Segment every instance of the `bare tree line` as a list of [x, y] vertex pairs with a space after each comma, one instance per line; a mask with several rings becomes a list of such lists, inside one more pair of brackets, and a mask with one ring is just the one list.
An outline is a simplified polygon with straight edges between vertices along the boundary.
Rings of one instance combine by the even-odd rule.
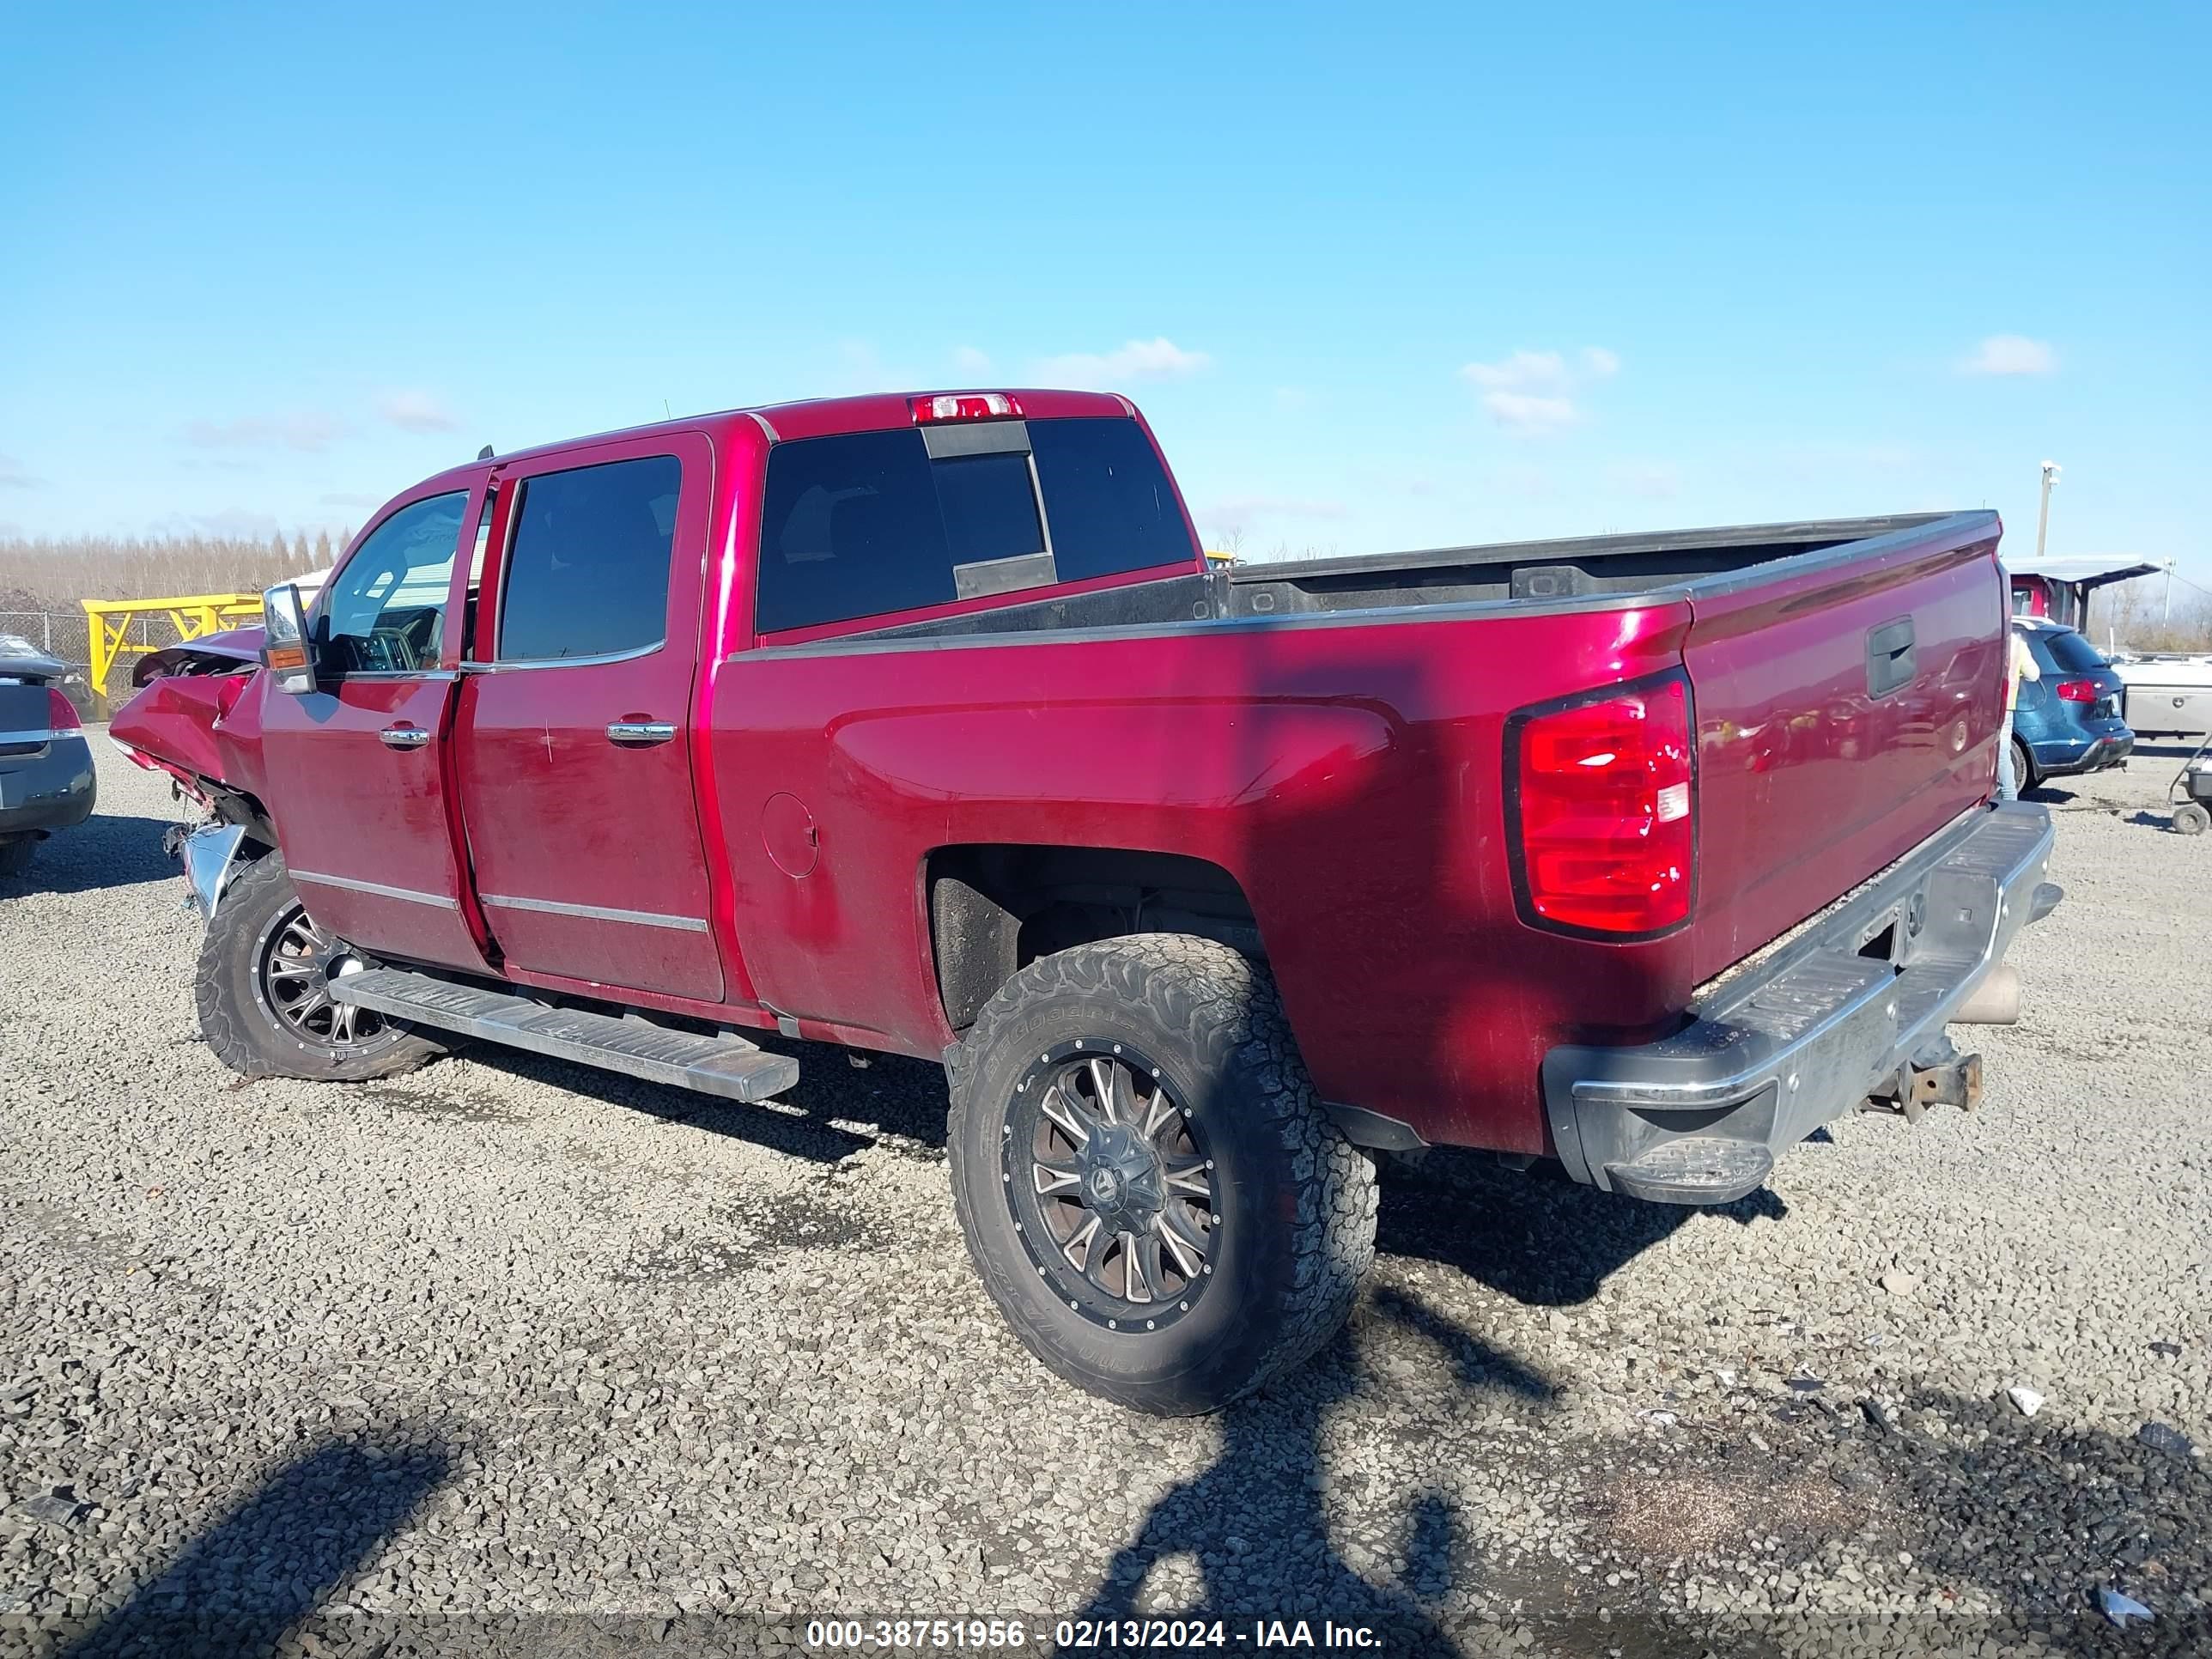
[[2212, 652], [2212, 592], [2185, 578], [2161, 574], [2137, 578], [2095, 591], [2089, 599], [2087, 632], [2099, 650], [2197, 653]]
[[80, 600], [165, 598], [230, 592], [252, 592], [307, 571], [327, 568], [351, 537], [349, 529], [333, 539], [327, 531], [258, 539], [200, 536], [128, 538], [88, 536], [0, 540], [0, 611], [75, 611]]

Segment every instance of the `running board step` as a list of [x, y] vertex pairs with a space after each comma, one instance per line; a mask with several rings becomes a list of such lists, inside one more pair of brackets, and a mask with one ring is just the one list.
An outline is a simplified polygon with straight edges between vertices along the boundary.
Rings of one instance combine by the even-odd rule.
[[649, 1023], [570, 1009], [398, 969], [373, 969], [338, 977], [329, 984], [334, 1000], [408, 1021], [643, 1079], [748, 1103], [765, 1100], [797, 1085], [799, 1061], [768, 1052], [736, 1036], [709, 1036], [665, 1029]]

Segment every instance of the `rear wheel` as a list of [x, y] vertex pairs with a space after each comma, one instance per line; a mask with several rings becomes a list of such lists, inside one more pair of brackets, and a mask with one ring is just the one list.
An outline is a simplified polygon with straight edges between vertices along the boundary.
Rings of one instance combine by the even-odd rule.
[[1307, 1359], [1342, 1326], [1374, 1253], [1376, 1188], [1370, 1159], [1346, 1140], [1316, 1100], [1266, 971], [1221, 945], [1182, 935], [1143, 935], [1076, 947], [1024, 967], [984, 1008], [956, 1059], [949, 1139], [956, 1209], [983, 1283], [1022, 1340], [1055, 1372], [1090, 1391], [1146, 1413], [1184, 1415], [1219, 1407]]
[[2013, 763], [2016, 789], [2021, 794], [2038, 786], [2040, 781], [2036, 771], [2030, 751], [2023, 741], [2015, 737], [2012, 739]]
[[31, 864], [38, 838], [33, 836], [0, 838], [0, 880], [18, 878], [27, 873]]
[[232, 1069], [249, 1077], [279, 1076], [332, 1081], [359, 1081], [411, 1070], [442, 1050], [405, 1024], [334, 1000], [328, 989], [334, 980], [368, 964], [344, 942], [325, 932], [307, 915], [279, 856], [272, 854], [236, 870], [203, 940], [195, 981], [195, 996], [202, 1031], [210, 1048]]
[[2179, 833], [2192, 836], [2202, 834], [2212, 824], [2212, 813], [2203, 805], [2190, 802], [2176, 807], [2172, 817], [2172, 827]]

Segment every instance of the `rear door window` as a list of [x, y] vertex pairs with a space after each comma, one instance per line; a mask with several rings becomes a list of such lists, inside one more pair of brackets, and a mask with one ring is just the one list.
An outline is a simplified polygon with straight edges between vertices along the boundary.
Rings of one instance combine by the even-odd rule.
[[767, 465], [756, 625], [764, 634], [1194, 560], [1197, 554], [1159, 459], [1133, 420], [1105, 418], [997, 423], [852, 434], [777, 444]]
[[498, 619], [497, 659], [540, 661], [636, 653], [660, 645], [665, 638], [672, 546], [682, 479], [680, 461], [674, 456], [651, 456], [526, 477], [519, 483]]

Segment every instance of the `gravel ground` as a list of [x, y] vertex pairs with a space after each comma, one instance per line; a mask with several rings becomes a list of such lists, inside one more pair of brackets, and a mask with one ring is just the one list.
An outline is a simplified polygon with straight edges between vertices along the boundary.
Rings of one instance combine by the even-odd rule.
[[[1206, 1422], [1138, 1419], [1059, 1385], [1001, 1328], [964, 1260], [945, 1188], [942, 1076], [923, 1065], [805, 1048], [807, 1078], [781, 1109], [738, 1108], [515, 1054], [479, 1054], [379, 1085], [239, 1085], [198, 1043], [188, 988], [196, 930], [158, 843], [167, 789], [100, 745], [104, 809], [0, 896], [0, 1651], [102, 1653], [747, 1651], [794, 1634], [760, 1616], [1060, 1616], [1190, 1609], [1357, 1622], [1390, 1632], [1390, 1650], [1595, 1654], [2212, 1651], [2212, 1156], [2196, 1131], [2212, 1067], [2212, 1002], [2200, 943], [2212, 929], [2212, 844], [2166, 833], [2166, 750], [2045, 799], [2059, 814], [2063, 907], [2014, 951], [2031, 989], [2025, 1022], [1984, 1036], [1990, 1103], [1980, 1114], [1850, 1120], [1784, 1162], [1771, 1188], [1724, 1212], [1676, 1212], [1448, 1159], [1388, 1181], [1379, 1272], [1348, 1333], [1322, 1362], [1265, 1396]], [[2155, 1612], [2123, 1632], [2097, 1610], [2109, 1585]]]

